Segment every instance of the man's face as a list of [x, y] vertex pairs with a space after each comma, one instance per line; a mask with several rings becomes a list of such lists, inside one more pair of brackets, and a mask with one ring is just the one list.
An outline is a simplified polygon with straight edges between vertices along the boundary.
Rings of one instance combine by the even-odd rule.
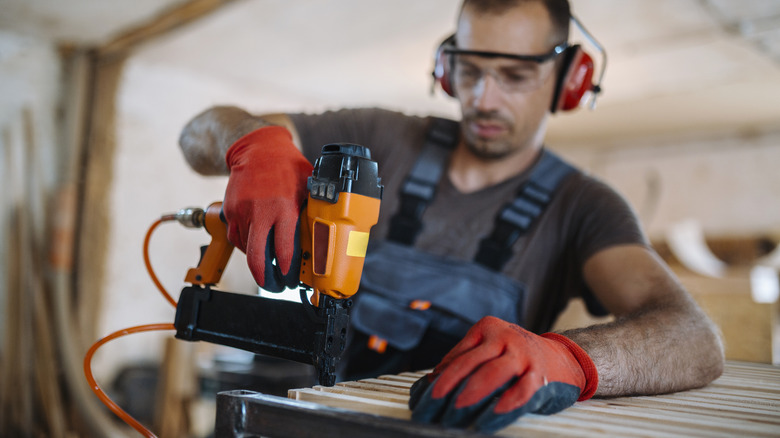
[[[465, 142], [474, 155], [485, 160], [500, 159], [527, 148], [541, 145], [545, 133], [546, 121], [554, 90], [555, 76], [553, 59], [541, 64], [507, 58], [457, 55], [453, 60], [452, 82], [461, 105], [462, 117], [462, 128]], [[552, 30], [548, 12], [541, 3], [531, 2], [511, 9], [501, 14], [485, 14], [466, 8], [460, 16], [456, 36], [458, 49], [528, 55], [538, 55], [548, 53], [558, 41], [551, 41]], [[517, 87], [517, 81], [526, 80], [530, 77], [538, 79], [534, 87]]]

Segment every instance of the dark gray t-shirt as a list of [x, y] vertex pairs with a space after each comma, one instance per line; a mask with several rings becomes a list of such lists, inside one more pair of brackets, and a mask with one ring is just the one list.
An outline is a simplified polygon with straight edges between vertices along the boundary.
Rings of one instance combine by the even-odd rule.
[[[525, 328], [538, 333], [548, 331], [571, 297], [584, 297], [588, 303], [594, 301], [582, 275], [582, 266], [587, 259], [598, 251], [614, 245], [625, 244], [648, 245], [634, 212], [622, 197], [602, 182], [580, 172], [575, 172], [562, 182], [553, 199], [535, 225], [513, 246], [514, 254], [502, 269], [504, 274], [525, 285], [527, 291], [521, 306]], [[378, 224], [372, 229], [371, 240], [384, 239], [387, 234], [390, 220], [398, 209], [400, 187], [415, 161], [423, 145], [430, 118], [408, 116], [400, 113], [378, 109], [345, 109], [316, 115], [289, 114], [301, 138], [304, 154], [312, 161], [318, 156], [322, 145], [337, 142], [348, 142], [367, 146], [378, 165], [380, 176], [385, 187]], [[423, 215], [423, 228], [415, 243], [415, 247], [428, 253], [464, 260], [473, 260], [480, 242], [493, 228], [495, 216], [504, 204], [512, 200], [531, 171], [526, 171], [504, 182], [472, 193], [460, 193], [445, 175], [440, 182], [434, 199]]]

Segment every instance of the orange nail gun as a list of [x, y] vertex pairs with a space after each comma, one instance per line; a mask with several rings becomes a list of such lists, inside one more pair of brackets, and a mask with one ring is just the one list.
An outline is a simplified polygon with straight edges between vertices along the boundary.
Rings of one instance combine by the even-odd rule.
[[[176, 338], [191, 341], [205, 341], [310, 364], [316, 367], [320, 384], [330, 386], [335, 383], [336, 365], [345, 347], [351, 299], [358, 289], [368, 242], [369, 230], [377, 222], [383, 189], [375, 162], [371, 160], [369, 150], [362, 146], [341, 143], [325, 145], [308, 180], [309, 197], [301, 216], [300, 233], [301, 252], [300, 281], [300, 303], [220, 291], [212, 288], [219, 280], [234, 247], [227, 240], [226, 225], [221, 218], [221, 203], [214, 203], [205, 210], [191, 209], [180, 212], [176, 217], [183, 225], [206, 228], [212, 240], [203, 250], [199, 266], [188, 271], [185, 281], [192, 284], [182, 290], [177, 306], [175, 321]], [[312, 290], [311, 303], [306, 293]]]

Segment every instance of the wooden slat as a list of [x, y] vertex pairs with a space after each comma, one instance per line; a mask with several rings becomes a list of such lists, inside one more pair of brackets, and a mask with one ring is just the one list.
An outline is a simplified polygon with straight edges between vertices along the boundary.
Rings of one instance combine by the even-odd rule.
[[368, 397], [358, 394], [342, 394], [312, 389], [303, 389], [295, 391], [295, 399], [323, 404], [332, 407], [341, 408], [393, 418], [410, 419], [410, 412], [406, 403], [392, 402], [385, 401], [373, 396]]
[[399, 403], [408, 403], [408, 395], [390, 392], [385, 393], [385, 392], [371, 390], [367, 389], [357, 388], [340, 385], [335, 385], [337, 386], [329, 387], [316, 386], [311, 389], [317, 391], [335, 393], [359, 396], [364, 396], [367, 398], [373, 398], [373, 399]]
[[[780, 436], [780, 368], [768, 365], [736, 362], [728, 362], [723, 375], [705, 388], [666, 395], [596, 399], [578, 403], [560, 413], [550, 416], [526, 415], [497, 434], [506, 437], [563, 435], [592, 436], [623, 436], [680, 437], [742, 436], [771, 437]], [[313, 388], [290, 390], [289, 398], [314, 402], [326, 406], [401, 419], [408, 419], [412, 416], [407, 406], [409, 388], [425, 372], [381, 376], [375, 379], [367, 379], [355, 382], [343, 382], [331, 388], [317, 386]], [[345, 420], [345, 434], [349, 429], [349, 423]]]

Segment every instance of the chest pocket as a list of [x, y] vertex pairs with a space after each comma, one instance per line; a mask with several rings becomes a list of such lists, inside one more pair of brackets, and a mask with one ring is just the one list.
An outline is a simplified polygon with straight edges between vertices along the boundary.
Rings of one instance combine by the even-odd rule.
[[522, 285], [510, 278], [472, 262], [460, 261], [421, 252], [409, 246], [386, 241], [372, 245], [365, 261], [360, 291], [356, 296], [356, 303], [352, 313], [352, 327], [367, 335], [380, 338], [396, 349], [407, 351], [417, 346], [427, 330], [434, 330], [461, 338], [477, 320], [487, 315], [521, 323], [520, 318], [525, 291]]

